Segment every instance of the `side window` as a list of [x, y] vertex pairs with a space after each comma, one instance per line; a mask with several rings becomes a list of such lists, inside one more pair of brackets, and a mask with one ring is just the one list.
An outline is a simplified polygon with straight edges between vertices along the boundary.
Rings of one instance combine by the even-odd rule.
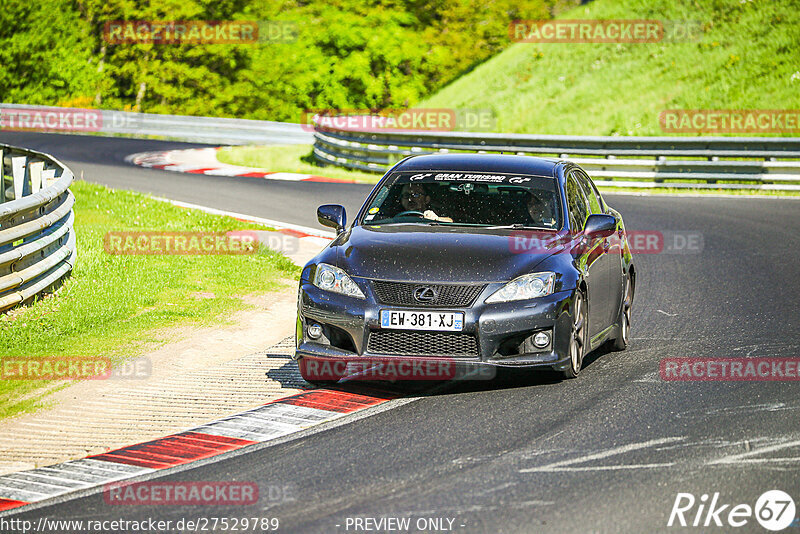
[[588, 177], [583, 173], [578, 171], [574, 171], [573, 174], [577, 179], [583, 190], [588, 201], [590, 213], [595, 214], [603, 213], [603, 209], [596, 190], [593, 184]]
[[587, 217], [588, 217], [587, 206], [587, 201], [584, 194], [575, 178], [574, 173], [569, 173], [566, 183], [567, 204], [569, 212], [570, 224], [574, 231], [582, 231]]

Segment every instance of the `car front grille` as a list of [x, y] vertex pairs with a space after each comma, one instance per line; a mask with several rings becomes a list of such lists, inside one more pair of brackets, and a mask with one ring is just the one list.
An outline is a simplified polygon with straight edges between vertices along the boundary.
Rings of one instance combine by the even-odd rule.
[[412, 356], [429, 356], [459, 358], [473, 358], [477, 359], [479, 355], [477, 339], [474, 335], [456, 332], [400, 331], [381, 330], [370, 332], [367, 347], [368, 353], [377, 354]]
[[[485, 284], [432, 284], [396, 282], [373, 280], [372, 285], [378, 299], [383, 304], [407, 306], [438, 307], [469, 307], [486, 286]], [[417, 289], [430, 288], [437, 297], [428, 301], [417, 300], [414, 295]]]

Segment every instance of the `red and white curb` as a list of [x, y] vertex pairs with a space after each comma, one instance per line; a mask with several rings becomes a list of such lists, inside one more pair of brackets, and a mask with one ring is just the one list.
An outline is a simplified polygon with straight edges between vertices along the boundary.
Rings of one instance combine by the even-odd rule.
[[359, 393], [330, 389], [317, 389], [282, 398], [256, 408], [243, 412], [176, 434], [151, 441], [129, 446], [86, 458], [35, 469], [0, 476], [0, 512], [14, 509], [77, 491], [97, 487], [193, 462], [286, 436], [325, 422], [382, 404], [399, 396], [391, 392], [373, 391]]
[[271, 172], [266, 169], [233, 165], [220, 162], [217, 157], [217, 151], [224, 147], [146, 152], [132, 154], [124, 158], [127, 162], [139, 166], [170, 171], [219, 176], [260, 177], [274, 180], [352, 183], [352, 180], [337, 179], [317, 175], [281, 172]]

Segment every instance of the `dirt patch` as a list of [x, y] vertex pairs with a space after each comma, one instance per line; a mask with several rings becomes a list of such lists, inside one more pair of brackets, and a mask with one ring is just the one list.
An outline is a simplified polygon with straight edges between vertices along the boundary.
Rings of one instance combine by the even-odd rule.
[[224, 318], [227, 324], [220, 326], [184, 326], [156, 331], [154, 337], [168, 341], [141, 354], [133, 362], [145, 362], [137, 368], [149, 370], [137, 378], [113, 378], [106, 380], [89, 380], [68, 385], [47, 398], [49, 407], [0, 422], [0, 474], [66, 461], [181, 431], [298, 391], [304, 384], [290, 358], [296, 311], [296, 282], [288, 281], [288, 287], [279, 291], [242, 297], [249, 308]]

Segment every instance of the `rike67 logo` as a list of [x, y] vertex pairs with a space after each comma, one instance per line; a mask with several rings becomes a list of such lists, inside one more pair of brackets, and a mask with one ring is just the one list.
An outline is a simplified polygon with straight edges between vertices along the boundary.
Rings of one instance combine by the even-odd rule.
[[751, 524], [753, 517], [764, 528], [770, 531], [780, 531], [790, 526], [795, 520], [796, 507], [794, 499], [788, 494], [780, 490], [771, 490], [762, 494], [756, 501], [754, 506], [747, 504], [732, 504], [722, 502], [719, 492], [715, 492], [710, 499], [708, 494], [702, 494], [698, 500], [692, 493], [678, 493], [675, 500], [667, 523], [668, 527], [676, 526], [685, 527], [732, 527], [736, 528]]

